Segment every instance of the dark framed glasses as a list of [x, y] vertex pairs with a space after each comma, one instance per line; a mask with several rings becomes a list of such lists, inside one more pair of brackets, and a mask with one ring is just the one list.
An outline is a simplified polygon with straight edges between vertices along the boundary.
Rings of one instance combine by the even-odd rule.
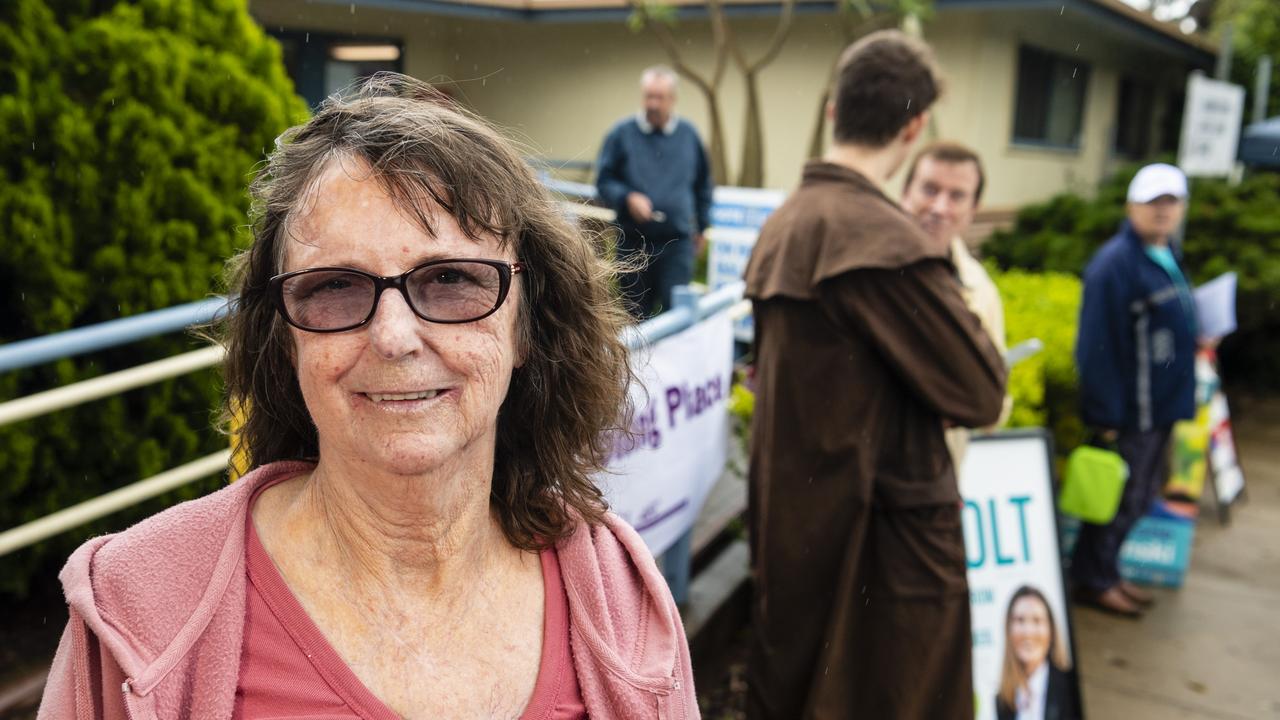
[[414, 313], [423, 320], [436, 323], [455, 324], [478, 321], [496, 312], [508, 295], [513, 276], [525, 269], [523, 263], [483, 259], [445, 259], [423, 263], [398, 276], [385, 277], [350, 268], [334, 267], [310, 268], [277, 275], [269, 280], [269, 290], [283, 318], [291, 325], [305, 331], [322, 333], [352, 330], [371, 322], [383, 291], [392, 288], [399, 290]]

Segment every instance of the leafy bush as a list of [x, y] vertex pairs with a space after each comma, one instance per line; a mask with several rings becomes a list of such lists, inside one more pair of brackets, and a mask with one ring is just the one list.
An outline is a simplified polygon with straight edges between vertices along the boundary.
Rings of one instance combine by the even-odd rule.
[[[1239, 274], [1238, 316], [1240, 331], [1225, 340], [1219, 352], [1224, 376], [1228, 381], [1280, 388], [1280, 315], [1275, 312], [1280, 295], [1280, 174], [1257, 172], [1235, 187], [1223, 180], [1197, 180], [1193, 182], [1183, 252], [1194, 282], [1204, 282], [1232, 269]], [[1115, 233], [1124, 217], [1124, 199], [1129, 182], [1136, 171], [1136, 165], [1103, 182], [1093, 200], [1068, 193], [1020, 210], [1013, 230], [998, 232], [981, 248], [984, 255], [1001, 267], [1080, 274], [1093, 252]]]
[[[242, 240], [236, 229], [246, 223], [248, 175], [281, 130], [306, 116], [284, 71], [279, 46], [253, 23], [244, 0], [8, 0], [0, 5], [0, 239], [0, 344], [204, 298], [216, 290], [223, 263]], [[10, 527], [225, 447], [210, 425], [219, 390], [212, 372], [204, 372], [0, 429], [0, 527]], [[0, 400], [11, 399], [192, 349], [190, 339], [172, 336], [0, 376]], [[91, 533], [116, 529], [174, 499], [170, 496], [0, 559], [0, 592], [24, 594], [29, 577]], [[212, 481], [178, 495], [190, 496], [217, 483]]]
[[1041, 352], [1015, 365], [1010, 373], [1009, 392], [1013, 399], [1013, 408], [1009, 420], [1009, 427], [1045, 427], [1052, 431], [1056, 452], [1063, 456], [1083, 440], [1084, 429], [1078, 415], [1078, 385], [1073, 355], [1081, 296], [1081, 281], [1074, 276], [1064, 273], [1033, 273], [1017, 270], [1002, 272], [989, 268], [1004, 305], [1007, 341], [1010, 347], [1033, 338], [1040, 339], [1045, 347]]

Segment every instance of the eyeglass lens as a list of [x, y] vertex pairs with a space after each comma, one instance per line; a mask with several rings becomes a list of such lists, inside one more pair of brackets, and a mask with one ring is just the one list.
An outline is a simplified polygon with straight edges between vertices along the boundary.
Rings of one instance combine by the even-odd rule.
[[[428, 265], [414, 270], [404, 278], [410, 306], [424, 319], [441, 322], [465, 322], [481, 318], [496, 309], [501, 293], [503, 273], [496, 267], [483, 263], [461, 261]], [[377, 300], [376, 281], [371, 277], [357, 272], [338, 270], [317, 270], [297, 274], [286, 279], [282, 288], [285, 309], [291, 322], [307, 328], [330, 329], [353, 327], [362, 323], [370, 316]]]

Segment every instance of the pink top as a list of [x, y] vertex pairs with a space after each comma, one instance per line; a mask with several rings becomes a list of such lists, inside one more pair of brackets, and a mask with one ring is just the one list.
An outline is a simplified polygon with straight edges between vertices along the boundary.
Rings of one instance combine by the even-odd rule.
[[[107, 720], [123, 718], [230, 718], [234, 713], [243, 658], [250, 581], [246, 571], [248, 503], [259, 488], [312, 469], [313, 463], [283, 461], [265, 465], [215, 492], [170, 508], [119, 533], [90, 538], [74, 552], [59, 575], [68, 602], [69, 619], [49, 674], [38, 715], [39, 720]], [[573, 532], [555, 545], [555, 551], [568, 604], [572, 666], [588, 715], [613, 720], [697, 720], [699, 713], [689, 651], [682, 623], [666, 582], [639, 534], [618, 516], [608, 512], [597, 525], [575, 518]]]
[[[246, 523], [246, 561], [248, 580], [245, 629], [233, 717], [237, 720], [252, 720], [261, 718], [311, 720], [399, 720], [399, 716], [368, 690], [329, 644], [288, 587], [259, 540], [251, 518]], [[583, 720], [587, 715], [570, 653], [568, 603], [555, 549], [541, 552], [545, 599], [544, 630], [540, 666], [532, 696], [519, 720]]]

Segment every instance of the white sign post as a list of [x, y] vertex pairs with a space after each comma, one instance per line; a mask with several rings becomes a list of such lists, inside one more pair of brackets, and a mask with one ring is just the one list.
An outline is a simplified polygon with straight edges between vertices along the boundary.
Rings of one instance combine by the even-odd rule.
[[1240, 128], [1244, 110], [1245, 91], [1243, 87], [1208, 78], [1197, 72], [1190, 75], [1188, 80], [1180, 146], [1178, 156], [1178, 166], [1189, 176], [1228, 176], [1236, 163]]
[[634, 414], [630, 434], [615, 437], [607, 475], [596, 478], [613, 511], [637, 530], [655, 556], [662, 553], [691, 528], [711, 487], [725, 469], [729, 428], [728, 401], [732, 380], [732, 323], [727, 309], [649, 347], [633, 353], [633, 368], [638, 380], [629, 391]]

